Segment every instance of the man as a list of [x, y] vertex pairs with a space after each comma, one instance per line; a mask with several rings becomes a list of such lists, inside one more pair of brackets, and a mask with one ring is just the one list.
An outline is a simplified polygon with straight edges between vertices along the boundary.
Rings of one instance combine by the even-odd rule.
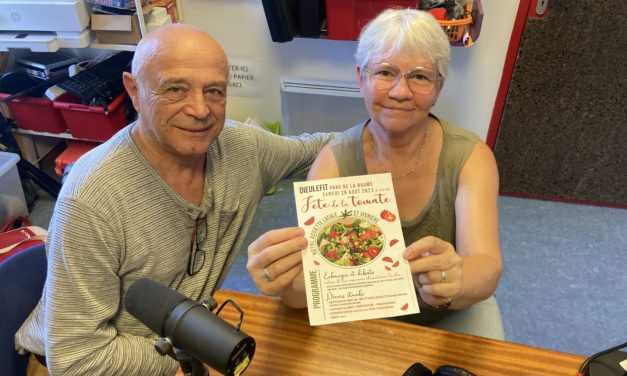
[[229, 71], [226, 57], [218, 43], [202, 31], [187, 25], [171, 25], [152, 32], [139, 43], [133, 61], [132, 74], [124, 73], [124, 84], [138, 113], [138, 120], [80, 159], [71, 170], [59, 196], [51, 222], [47, 244], [49, 269], [42, 300], [16, 335], [17, 347], [45, 357], [51, 375], [172, 375], [179, 365], [167, 356], [160, 356], [154, 349], [155, 334], [124, 310], [122, 305], [124, 293], [137, 279], [149, 277], [195, 300], [208, 297], [221, 285], [242, 244], [263, 193], [283, 178], [305, 172], [327, 139], [321, 136], [285, 138], [255, 128], [224, 121]]

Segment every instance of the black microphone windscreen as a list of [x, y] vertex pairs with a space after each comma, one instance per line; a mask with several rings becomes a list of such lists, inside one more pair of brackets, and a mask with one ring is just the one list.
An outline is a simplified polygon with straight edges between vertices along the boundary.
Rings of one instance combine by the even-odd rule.
[[129, 313], [138, 319], [154, 332], [163, 337], [163, 324], [170, 313], [178, 304], [187, 299], [187, 297], [174, 290], [168, 288], [148, 278], [144, 278], [135, 282], [128, 290], [124, 298], [124, 306]]
[[402, 376], [431, 376], [433, 375], [432, 371], [420, 363], [415, 363], [409, 367]]

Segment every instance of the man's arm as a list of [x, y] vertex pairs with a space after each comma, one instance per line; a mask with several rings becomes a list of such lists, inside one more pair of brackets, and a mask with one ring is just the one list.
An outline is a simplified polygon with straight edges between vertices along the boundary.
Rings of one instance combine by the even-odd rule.
[[[48, 276], [44, 293], [45, 305], [46, 355], [49, 372], [53, 375], [173, 375], [178, 365], [170, 358], [160, 356], [153, 347], [154, 340], [144, 337], [148, 330], [128, 314], [121, 316], [122, 289], [120, 277], [117, 273], [124, 255], [122, 234], [116, 233], [105, 219], [86, 206], [72, 199], [60, 198], [55, 209], [55, 215], [51, 224], [49, 235]], [[123, 325], [137, 331], [122, 333], [111, 323], [113, 319], [120, 320]]]
[[280, 136], [264, 131], [252, 126], [242, 125], [249, 128], [255, 140], [259, 153], [258, 157], [264, 186], [268, 188], [274, 185], [283, 178], [294, 176], [305, 176], [322, 148], [334, 137], [335, 133], [326, 133], [304, 134], [297, 136]]
[[[302, 265], [302, 257], [301, 252], [308, 244], [302, 229], [296, 227], [269, 231], [254, 241], [248, 248], [248, 259], [247, 268], [253, 280], [261, 292], [268, 295], [280, 296], [283, 303], [294, 308], [301, 308], [306, 307], [306, 296]], [[308, 174], [308, 180], [338, 177], [339, 174], [331, 146], [326, 145], [317, 157]], [[268, 272], [274, 279], [268, 280], [263, 268], [268, 268]]]

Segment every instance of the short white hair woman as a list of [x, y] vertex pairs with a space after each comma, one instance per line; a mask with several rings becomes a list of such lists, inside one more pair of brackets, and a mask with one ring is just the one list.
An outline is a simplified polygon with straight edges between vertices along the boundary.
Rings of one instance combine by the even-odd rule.
[[492, 151], [479, 137], [431, 114], [448, 73], [450, 54], [449, 40], [438, 23], [428, 12], [410, 9], [390, 9], [381, 13], [362, 29], [356, 53], [358, 81], [370, 118], [340, 134], [320, 152], [308, 176], [310, 180], [317, 179], [389, 172], [392, 176], [405, 242], [408, 246], [403, 255], [409, 260], [422, 311], [414, 316], [403, 316], [403, 320], [449, 330], [502, 339], [504, 334], [498, 307], [493, 297], [502, 271], [502, 262], [498, 233], [498, 171]]

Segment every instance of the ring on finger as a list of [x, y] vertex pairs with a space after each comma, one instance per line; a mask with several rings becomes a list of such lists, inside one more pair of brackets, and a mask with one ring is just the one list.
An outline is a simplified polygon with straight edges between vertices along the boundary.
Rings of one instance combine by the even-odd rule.
[[268, 281], [272, 281], [276, 278], [272, 276], [268, 269], [268, 267], [264, 267], [263, 272], [265, 277]]
[[447, 278], [447, 275], [446, 271], [441, 271], [441, 281], [439, 282], [445, 282]]

